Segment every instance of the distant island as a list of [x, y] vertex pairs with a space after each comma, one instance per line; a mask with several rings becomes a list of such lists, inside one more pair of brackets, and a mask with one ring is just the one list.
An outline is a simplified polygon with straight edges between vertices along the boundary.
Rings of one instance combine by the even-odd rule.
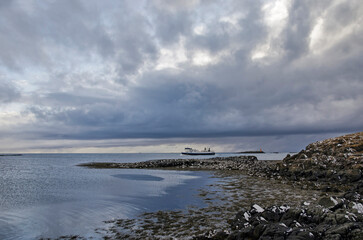
[[245, 151], [239, 152], [237, 153], [260, 153], [258, 154], [266, 153], [260, 149], [260, 150], [249, 151]]
[[0, 154], [0, 156], [22, 156], [22, 154]]

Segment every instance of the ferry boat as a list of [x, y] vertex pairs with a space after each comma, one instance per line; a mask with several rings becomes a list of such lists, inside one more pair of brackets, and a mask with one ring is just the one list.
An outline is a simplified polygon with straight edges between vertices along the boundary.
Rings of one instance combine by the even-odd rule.
[[215, 155], [215, 152], [211, 151], [210, 148], [203, 148], [205, 149], [201, 151], [191, 148], [187, 147], [189, 148], [185, 148], [184, 152], [183, 152], [180, 154], [187, 155]]

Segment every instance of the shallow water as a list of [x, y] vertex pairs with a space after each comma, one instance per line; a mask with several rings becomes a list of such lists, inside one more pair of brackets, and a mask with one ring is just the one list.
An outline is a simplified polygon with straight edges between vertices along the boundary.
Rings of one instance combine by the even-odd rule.
[[[27, 154], [20, 156], [0, 156], [0, 239], [31, 239], [43, 237], [58, 237], [62, 235], [81, 235], [86, 237], [95, 236], [94, 229], [104, 226], [103, 221], [119, 218], [132, 218], [143, 212], [148, 211], [182, 209], [189, 205], [202, 206], [203, 202], [197, 195], [197, 189], [211, 184], [215, 181], [208, 172], [198, 171], [180, 171], [129, 169], [92, 169], [77, 167], [78, 163], [93, 162], [134, 162], [155, 159], [178, 158], [192, 158], [188, 156], [182, 156], [178, 154]], [[277, 155], [259, 154], [272, 159], [281, 157]], [[226, 156], [234, 154], [218, 154], [215, 156]]]

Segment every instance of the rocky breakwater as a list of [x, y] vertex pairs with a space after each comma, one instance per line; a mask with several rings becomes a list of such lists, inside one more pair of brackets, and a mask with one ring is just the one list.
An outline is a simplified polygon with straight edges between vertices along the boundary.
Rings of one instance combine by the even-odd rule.
[[264, 207], [254, 204], [248, 210], [242, 209], [230, 223], [231, 232], [218, 232], [217, 234], [198, 237], [195, 239], [358, 239], [363, 239], [363, 180], [362, 176], [363, 166], [363, 132], [360, 132], [313, 143], [297, 154], [292, 156], [288, 156], [281, 162], [277, 163], [271, 167], [262, 169], [265, 175], [287, 180], [294, 183], [302, 183], [313, 182], [315, 186], [320, 185], [322, 192], [320, 198], [307, 202], [302, 202], [300, 207], [289, 208], [289, 205]]
[[167, 169], [184, 169], [189, 170], [193, 169], [198, 170], [240, 170], [250, 174], [254, 174], [262, 169], [270, 168], [268, 167], [273, 164], [273, 161], [269, 162], [265, 161], [258, 161], [255, 156], [236, 156], [232, 157], [218, 157], [206, 159], [169, 159], [151, 160], [142, 162], [130, 163], [109, 163], [95, 162], [82, 164], [78, 165], [91, 168], [128, 168], [151, 169], [160, 169], [158, 168]]

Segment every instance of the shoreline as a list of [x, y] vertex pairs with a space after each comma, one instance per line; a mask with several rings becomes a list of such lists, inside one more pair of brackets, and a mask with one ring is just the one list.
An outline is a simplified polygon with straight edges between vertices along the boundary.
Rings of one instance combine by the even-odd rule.
[[[147, 212], [134, 219], [119, 219], [106, 222], [112, 224], [110, 228], [104, 230], [106, 239], [198, 239], [202, 239], [206, 236], [212, 237], [219, 232], [230, 232], [230, 225], [238, 211], [249, 208], [252, 203], [262, 206], [267, 206], [272, 203], [275, 204], [284, 204], [287, 198], [290, 202], [290, 206], [299, 206], [302, 200], [312, 202], [314, 198], [318, 198], [319, 191], [297, 188], [280, 180], [272, 179], [261, 179], [256, 182], [256, 177], [243, 174], [237, 170], [215, 170], [212, 177], [218, 179], [215, 183], [199, 190], [198, 197], [202, 198], [206, 205], [205, 207], [198, 207], [190, 206], [186, 209], [182, 210], [174, 210], [151, 212]], [[242, 187], [245, 191], [240, 191]], [[266, 196], [266, 192], [269, 192], [268, 196]]]
[[[139, 168], [185, 170], [212, 170], [216, 177], [220, 177], [222, 183], [216, 187], [221, 190], [215, 195], [220, 197], [212, 197], [215, 193], [210, 189], [202, 189], [201, 196], [209, 204], [207, 208], [197, 209], [188, 209], [184, 212], [178, 211], [161, 211], [154, 213], [146, 213], [137, 220], [117, 220], [110, 222], [114, 226], [107, 230], [106, 239], [125, 238], [129, 239], [148, 238], [155, 239], [175, 237], [179, 239], [308, 239], [363, 239], [363, 181], [362, 177], [363, 163], [363, 133], [361, 132], [310, 144], [302, 151], [292, 156], [289, 155], [281, 161], [258, 160], [253, 156], [245, 156], [203, 159], [154, 160], [136, 163], [87, 163], [78, 166], [97, 168]], [[253, 193], [253, 187], [261, 183], [268, 191], [260, 192], [260, 201]], [[211, 223], [207, 226], [203, 225], [205, 221]], [[222, 205], [214, 204], [220, 200]], [[286, 187], [289, 191], [281, 192]]]

